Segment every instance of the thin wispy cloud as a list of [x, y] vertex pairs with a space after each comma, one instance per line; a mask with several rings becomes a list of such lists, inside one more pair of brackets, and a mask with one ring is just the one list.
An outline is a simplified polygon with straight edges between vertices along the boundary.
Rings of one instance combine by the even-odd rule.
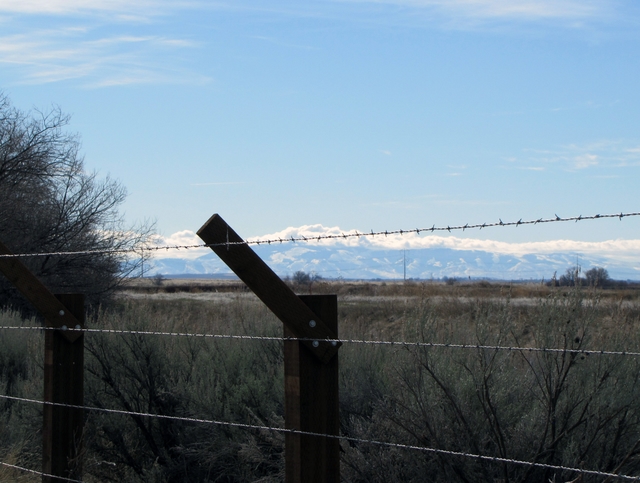
[[287, 42], [281, 40], [273, 37], [261, 36], [256, 35], [251, 38], [261, 41], [270, 43], [281, 47], [297, 49], [304, 50], [317, 50], [317, 48], [312, 46], [303, 44]]
[[[396, 210], [423, 210], [428, 206], [473, 206], [471, 207], [506, 205], [510, 203], [506, 201], [498, 201], [479, 199], [470, 199], [452, 198], [439, 195], [432, 195], [428, 196], [413, 197], [407, 200], [391, 200], [363, 203], [359, 206], [366, 207], [392, 208]], [[464, 174], [446, 174], [443, 176], [460, 176]]]
[[581, 155], [575, 156], [572, 160], [574, 169], [584, 169], [590, 167], [599, 165], [599, 156], [596, 154], [586, 153]]
[[532, 149], [525, 150], [525, 154], [521, 157], [510, 157], [505, 160], [514, 164], [520, 169], [542, 171], [555, 167], [567, 171], [578, 171], [596, 168], [623, 168], [640, 166], [640, 149], [637, 144], [620, 141], [601, 141], [582, 145], [571, 144], [548, 150]]
[[127, 15], [131, 18], [138, 18], [142, 15], [146, 16], [156, 13], [165, 13], [169, 10], [182, 6], [188, 6], [189, 2], [180, 2], [165, 0], [138, 0], [134, 2], [126, 0], [49, 0], [45, 2], [38, 0], [0, 0], [0, 12], [41, 15], [71, 15], [95, 13], [115, 13]]
[[202, 183], [193, 183], [189, 186], [218, 186], [231, 185], [235, 185], [248, 184], [245, 182], [206, 182]]
[[492, 206], [507, 205], [510, 203], [507, 201], [500, 201], [477, 199], [462, 199], [444, 198], [442, 199], [434, 200], [434, 204], [442, 206], [469, 206], [473, 207], [484, 206]]
[[[495, 19], [500, 20], [565, 20], [576, 22], [602, 17], [610, 14], [614, 8], [613, 3], [602, 0], [388, 0], [330, 0], [308, 4], [286, 0], [278, 0], [266, 3], [249, 0], [239, 0], [232, 2], [204, 2], [196, 0], [173, 1], [169, 0], [142, 0], [134, 2], [123, 0], [52, 0], [45, 2], [37, 0], [0, 0], [0, 12], [39, 15], [113, 15], [121, 21], [139, 21], [182, 9], [217, 9], [243, 13], [260, 12], [271, 15], [329, 17], [340, 16], [341, 8], [347, 5], [366, 8], [367, 5], [399, 7], [405, 10], [446, 16], [452, 19], [478, 21]], [[347, 15], [354, 10], [350, 9], [341, 13]]]
[[528, 20], [551, 19], [565, 19], [576, 20], [592, 18], [602, 14], [608, 10], [607, 4], [603, 1], [595, 0], [583, 0], [579, 1], [573, 0], [345, 0], [357, 3], [367, 3], [384, 4], [416, 9], [427, 9], [433, 11], [437, 11], [454, 16], [482, 19], [521, 19]]
[[[209, 81], [209, 77], [186, 65], [184, 51], [200, 48], [199, 44], [190, 39], [158, 32], [153, 25], [157, 20], [186, 9], [198, 8], [199, 3], [190, 1], [142, 0], [133, 2], [122, 0], [49, 0], [45, 2], [37, 0], [0, 0], [0, 14], [12, 20], [5, 22], [4, 36], [0, 37], [0, 64], [4, 67], [5, 85], [39, 84], [71, 81], [82, 87], [100, 87], [145, 84], [201, 84]], [[126, 31], [133, 29], [135, 34]]]
[[[305, 6], [290, 0], [277, 0], [268, 6], [254, 0], [239, 0], [235, 2], [204, 2], [200, 0], [142, 0], [133, 2], [124, 0], [0, 0], [0, 14], [10, 17], [12, 22], [6, 22], [17, 35], [8, 35], [9, 29], [4, 29], [6, 35], [0, 38], [0, 63], [10, 68], [8, 84], [33, 84], [83, 79], [83, 86], [96, 87], [120, 85], [160, 83], [168, 84], [203, 83], [211, 79], [201, 71], [201, 66], [186, 67], [186, 62], [180, 56], [174, 55], [171, 49], [191, 49], [199, 47], [189, 39], [161, 36], [117, 35], [94, 38], [86, 23], [97, 22], [102, 26], [155, 25], [158, 19], [166, 19], [187, 11], [197, 11], [209, 14], [213, 11], [225, 11], [240, 15], [262, 12], [269, 15], [292, 16], [317, 16], [331, 18], [357, 19], [364, 17], [370, 6], [386, 5], [400, 8], [406, 12], [427, 12], [427, 17], [440, 18], [443, 13], [449, 22], [483, 21], [490, 19], [518, 20], [559, 19], [575, 21], [592, 18], [601, 18], [614, 7], [601, 0], [328, 0]], [[14, 25], [45, 18], [48, 24], [65, 23], [65, 27], [45, 32], [32, 29], [26, 30]], [[309, 46], [257, 34], [255, 39], [308, 50]]]
[[465, 165], [447, 165], [447, 167], [453, 170], [445, 174], [445, 176], [452, 177], [456, 177], [463, 176], [463, 172], [467, 170], [467, 166]]
[[180, 64], [178, 53], [187, 49], [197, 48], [197, 44], [187, 39], [148, 35], [116, 35], [96, 37], [90, 28], [74, 27], [56, 29], [36, 30], [25, 33], [0, 37], [0, 63], [13, 72], [13, 84], [41, 84], [66, 81], [77, 81], [83, 87], [98, 87], [135, 84], [200, 84], [210, 81], [207, 77], [196, 73]]
[[597, 110], [610, 108], [621, 103], [619, 100], [614, 100], [607, 102], [597, 103], [589, 100], [561, 106], [552, 107], [544, 106], [536, 108], [532, 108], [513, 110], [492, 111], [488, 112], [489, 115], [498, 117], [518, 115], [516, 116], [539, 114], [579, 111], [590, 112]]

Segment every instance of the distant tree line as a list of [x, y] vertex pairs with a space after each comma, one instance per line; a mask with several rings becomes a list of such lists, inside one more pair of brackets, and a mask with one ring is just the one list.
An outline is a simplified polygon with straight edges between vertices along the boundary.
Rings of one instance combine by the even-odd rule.
[[578, 266], [574, 266], [567, 269], [565, 273], [556, 279], [555, 274], [549, 285], [568, 287], [581, 286], [585, 286], [599, 288], [607, 288], [620, 283], [611, 279], [607, 270], [601, 267], [595, 267], [584, 272], [584, 276], [581, 276], [581, 268]]
[[293, 289], [298, 291], [303, 290], [307, 290], [311, 293], [313, 285], [316, 283], [323, 281], [323, 277], [315, 272], [306, 272], [301, 270], [297, 270], [292, 276], [285, 276], [284, 281]]

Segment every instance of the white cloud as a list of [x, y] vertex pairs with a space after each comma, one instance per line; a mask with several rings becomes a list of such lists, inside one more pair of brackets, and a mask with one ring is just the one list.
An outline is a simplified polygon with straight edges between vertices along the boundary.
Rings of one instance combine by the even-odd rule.
[[0, 37], [0, 63], [16, 71], [18, 84], [40, 84], [74, 80], [78, 80], [86, 87], [97, 87], [146, 83], [196, 84], [208, 82], [207, 78], [181, 67], [173, 52], [197, 46], [189, 40], [154, 36], [120, 35], [92, 38], [91, 29], [79, 27], [32, 31], [28, 33]]
[[[356, 234], [356, 230], [343, 230], [338, 227], [325, 227], [319, 224], [290, 227], [278, 232], [251, 239], [248, 241], [267, 240], [282, 240], [283, 249], [275, 254], [272, 263], [292, 262], [316, 246], [333, 247], [337, 250], [344, 247], [378, 250], [427, 249], [444, 249], [487, 252], [493, 254], [493, 261], [497, 263], [501, 256], [522, 257], [526, 255], [535, 255], [541, 260], [550, 260], [549, 256], [557, 254], [579, 254], [631, 265], [637, 265], [640, 251], [640, 239], [619, 239], [596, 242], [589, 242], [573, 240], [553, 240], [537, 242], [510, 243], [501, 241], [426, 234], [407, 233], [403, 235], [344, 237], [342, 235]], [[154, 246], [161, 247], [202, 245], [202, 241], [192, 230], [184, 230], [168, 236], [157, 236]], [[171, 249], [154, 252], [154, 257], [158, 259], [169, 258], [181, 258], [191, 260], [213, 252], [206, 247], [191, 249]], [[302, 236], [309, 238], [309, 242], [290, 242], [291, 237], [297, 238]], [[332, 235], [339, 238], [311, 241], [314, 237]], [[434, 259], [428, 262], [439, 267], [439, 263]]]
[[167, 249], [159, 250], [152, 252], [152, 256], [157, 259], [172, 258], [180, 258], [192, 260], [211, 253], [211, 249], [207, 247], [191, 248], [187, 249], [185, 248], [177, 249], [168, 247], [181, 246], [181, 247], [202, 245], [203, 241], [199, 238], [195, 232], [191, 230], [183, 230], [167, 236], [163, 236], [159, 235], [155, 237], [153, 247], [167, 247]]
[[577, 169], [582, 169], [598, 165], [598, 156], [594, 154], [585, 153], [574, 158], [574, 167]]
[[318, 224], [301, 226], [297, 228], [291, 227], [281, 231], [263, 236], [253, 240], [277, 240], [281, 239], [285, 242], [292, 237], [305, 237], [311, 239], [324, 235], [332, 235], [339, 238], [296, 243], [300, 244], [307, 243], [324, 246], [341, 246], [396, 250], [407, 249], [429, 249], [444, 248], [456, 250], [482, 251], [492, 253], [497, 257], [503, 255], [522, 256], [532, 254], [542, 255], [560, 253], [578, 253], [611, 259], [616, 261], [637, 263], [640, 250], [640, 240], [610, 240], [598, 242], [588, 242], [572, 240], [554, 240], [538, 242], [511, 243], [492, 240], [461, 238], [455, 236], [423, 235], [412, 233], [401, 235], [348, 237], [343, 239], [342, 235], [356, 234], [355, 230], [342, 230], [338, 227], [327, 227]]
[[295, 262], [305, 253], [312, 251], [311, 249], [298, 246], [285, 251], [275, 253], [271, 255], [270, 261], [275, 264], [281, 264], [287, 262]]

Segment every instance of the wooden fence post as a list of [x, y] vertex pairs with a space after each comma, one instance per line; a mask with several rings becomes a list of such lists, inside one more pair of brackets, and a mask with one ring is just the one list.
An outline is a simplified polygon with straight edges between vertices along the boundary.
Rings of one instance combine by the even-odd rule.
[[[338, 360], [338, 354], [334, 355], [330, 361], [323, 363], [300, 341], [284, 341], [285, 388], [285, 428], [332, 435], [339, 435]], [[285, 483], [325, 483], [340, 482], [340, 448], [338, 439], [285, 433]], [[309, 295], [299, 297], [337, 336], [337, 295]], [[284, 337], [296, 337], [286, 325], [284, 329]]]
[[[337, 295], [331, 295], [298, 297], [290, 289], [219, 215], [215, 214], [200, 228], [197, 234], [265, 304], [284, 324], [286, 336], [304, 339], [300, 341], [285, 341], [285, 426], [290, 429], [334, 435], [339, 435], [338, 350], [341, 345], [337, 340]], [[326, 483], [339, 481], [339, 439], [333, 438], [304, 436], [288, 433], [285, 437], [286, 483]]]
[[[45, 404], [43, 410], [43, 473], [68, 478], [80, 480], [82, 475], [83, 434], [84, 414], [83, 409], [54, 406]], [[44, 393], [44, 401], [81, 406], [84, 404], [83, 391], [84, 333], [71, 342], [63, 330], [46, 330], [45, 337]], [[59, 300], [83, 326], [85, 321], [84, 296], [75, 294], [55, 295]], [[43, 483], [62, 483], [67, 480], [52, 477], [43, 476]]]
[[[247, 286], [297, 337], [305, 339], [304, 345], [321, 360], [327, 363], [337, 352], [342, 343], [330, 342], [338, 337], [329, 329], [319, 315], [312, 312], [291, 290], [220, 216], [215, 214], [200, 229], [197, 234]], [[308, 323], [314, 319], [314, 326]]]

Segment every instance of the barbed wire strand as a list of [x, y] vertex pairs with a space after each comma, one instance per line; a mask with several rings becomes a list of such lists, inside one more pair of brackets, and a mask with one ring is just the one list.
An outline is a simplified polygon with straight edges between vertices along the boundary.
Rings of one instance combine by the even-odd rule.
[[621, 213], [600, 215], [561, 217], [556, 214], [554, 218], [541, 218], [533, 220], [509, 222], [504, 222], [499, 218], [499, 222], [470, 224], [449, 226], [434, 226], [423, 228], [360, 232], [356, 231], [338, 234], [323, 234], [319, 235], [264, 239], [260, 238], [237, 242], [228, 241], [212, 244], [196, 244], [153, 246], [131, 248], [41, 252], [10, 254], [0, 254], [0, 258], [19, 258], [26, 257], [59, 256], [127, 253], [176, 250], [186, 249], [209, 248], [219, 246], [242, 245], [265, 245], [298, 242], [310, 242], [326, 240], [397, 235], [429, 233], [440, 232], [464, 231], [468, 229], [481, 229], [485, 228], [543, 224], [548, 223], [591, 220], [613, 218], [617, 218], [621, 220], [626, 217], [640, 216], [640, 212]]
[[[556, 348], [509, 346], [473, 344], [424, 342], [353, 339], [322, 339], [323, 342], [349, 344], [379, 345], [407, 347], [456, 348], [465, 349], [518, 351], [523, 352], [568, 353], [590, 355], [599, 355], [640, 356], [640, 352], [634, 351], [621, 351], [586, 349]], [[319, 339], [290, 337], [241, 335], [177, 332], [112, 329], [97, 329], [91, 328], [79, 329], [69, 328], [65, 330], [72, 332], [99, 333], [122, 335], [135, 335], [202, 338], [259, 341], [291, 341], [312, 342]], [[30, 330], [34, 331], [49, 330], [62, 330], [54, 327], [8, 326], [0, 326], [0, 330]]]
[[[180, 249], [192, 249], [243, 244], [252, 245], [299, 242], [308, 242], [325, 240], [396, 235], [428, 233], [445, 231], [449, 232], [470, 229], [480, 229], [501, 226], [533, 225], [547, 223], [589, 220], [640, 216], [640, 212], [621, 213], [617, 214], [582, 216], [562, 218], [556, 214], [555, 218], [510, 222], [500, 222], [436, 227], [417, 229], [344, 233], [337, 235], [324, 235], [250, 240], [239, 242], [228, 242], [213, 244], [196, 244], [117, 249], [48, 252], [41, 253], [0, 254], [0, 258], [15, 258], [41, 256], [89, 255], [95, 254], [126, 253]], [[537, 463], [423, 447], [340, 436], [328, 435], [287, 429], [227, 422], [141, 413], [61, 404], [0, 395], [0, 398], [42, 404], [47, 404], [112, 413], [133, 415], [239, 427], [247, 429], [267, 430], [314, 436], [321, 436], [346, 440], [354, 442], [387, 446], [500, 462], [540, 467], [637, 481], [637, 477]], [[440, 347], [537, 352], [560, 352], [565, 353], [640, 356], [639, 352], [571, 349], [540, 348], [462, 344], [346, 339], [327, 339], [328, 342], [354, 343], [411, 347]], [[112, 329], [84, 329], [84, 332], [97, 333], [155, 335], [189, 337], [201, 337], [231, 339], [283, 341], [288, 340], [306, 341], [312, 339], [275, 337], [188, 333], [120, 330]], [[0, 462], [2, 466], [42, 476], [54, 477], [56, 476], [3, 462]], [[54, 328], [3, 326], [0, 329], [22, 329], [41, 330]], [[81, 481], [62, 477], [55, 477], [70, 482], [82, 483]]]
[[78, 480], [65, 477], [61, 476], [58, 476], [46, 473], [15, 465], [0, 461], [0, 465], [13, 469], [21, 471], [30, 473], [38, 476], [42, 476], [49, 477], [55, 479], [62, 480], [74, 483], [83, 483], [82, 480]]
[[541, 468], [574, 472], [603, 477], [615, 478], [638, 481], [640, 477], [636, 477], [605, 472], [555, 465], [484, 455], [413, 445], [358, 438], [346, 436], [334, 435], [292, 429], [233, 422], [178, 416], [173, 416], [122, 410], [49, 402], [0, 394], [0, 398], [4, 399], [37, 404], [48, 405], [123, 415], [154, 418], [168, 420], [233, 427], [250, 430], [270, 431], [300, 435], [330, 438], [364, 444], [368, 444], [402, 449], [422, 451], [429, 453], [460, 457], [464, 457], [497, 463], [505, 463], [526, 466], [532, 466]]

